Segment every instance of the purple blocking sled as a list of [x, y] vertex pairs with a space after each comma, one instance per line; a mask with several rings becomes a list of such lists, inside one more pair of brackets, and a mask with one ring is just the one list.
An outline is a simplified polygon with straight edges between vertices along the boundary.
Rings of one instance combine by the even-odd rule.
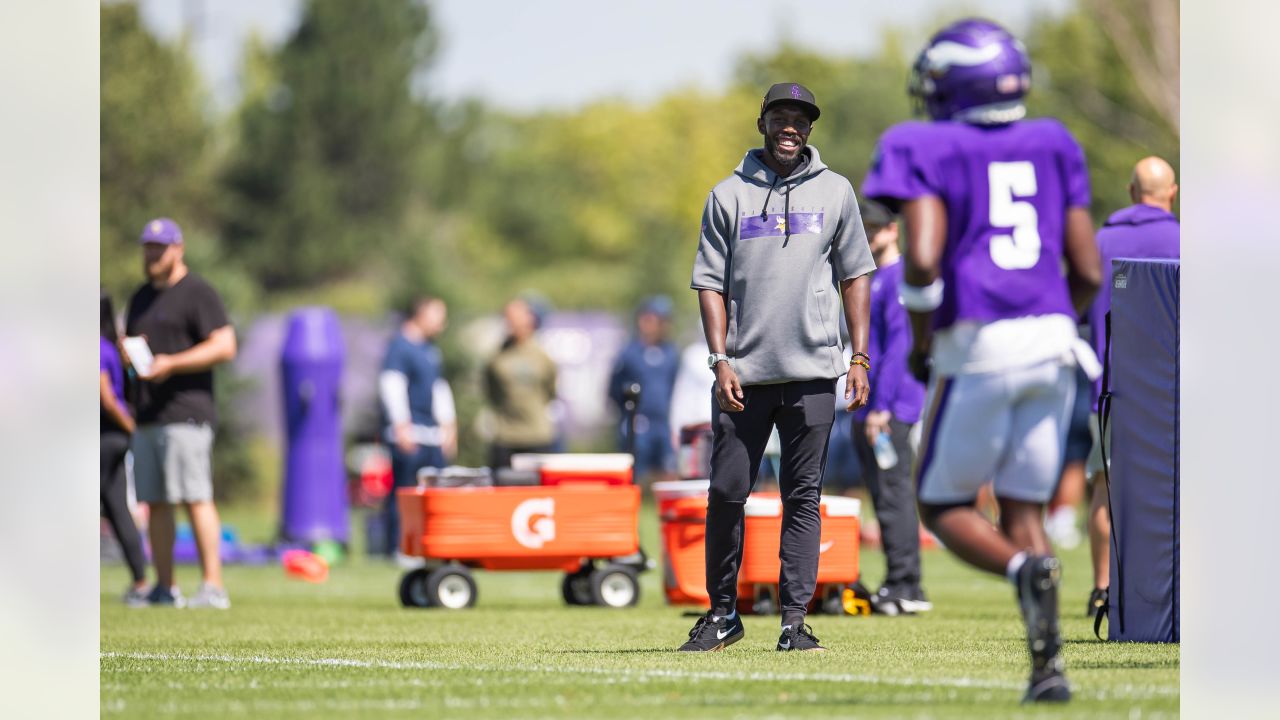
[[347, 543], [349, 537], [347, 497], [342, 452], [343, 442], [339, 392], [344, 358], [344, 349], [338, 317], [330, 308], [317, 307], [297, 310], [289, 316], [281, 360], [282, 385], [284, 394], [287, 447], [285, 469], [282, 538], [284, 542], [311, 543], [330, 540]]
[[1178, 642], [1180, 637], [1179, 394], [1179, 261], [1116, 259], [1112, 267], [1111, 344], [1110, 474], [1113, 517], [1108, 637], [1112, 640], [1155, 642]]

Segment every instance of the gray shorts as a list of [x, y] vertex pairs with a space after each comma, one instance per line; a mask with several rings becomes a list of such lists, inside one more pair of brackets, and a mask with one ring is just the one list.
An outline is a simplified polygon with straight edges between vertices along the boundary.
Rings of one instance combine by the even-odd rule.
[[1072, 413], [1076, 387], [1075, 368], [1054, 360], [997, 373], [962, 374], [936, 379], [930, 387], [917, 472], [919, 501], [928, 505], [973, 502], [983, 484], [993, 480], [997, 497], [1036, 503], [1048, 502], [1059, 480], [1068, 425]]
[[209, 501], [213, 499], [211, 472], [211, 453], [214, 435], [212, 427], [206, 424], [174, 423], [172, 424], [139, 426], [132, 439], [133, 471], [138, 502], [179, 503]]

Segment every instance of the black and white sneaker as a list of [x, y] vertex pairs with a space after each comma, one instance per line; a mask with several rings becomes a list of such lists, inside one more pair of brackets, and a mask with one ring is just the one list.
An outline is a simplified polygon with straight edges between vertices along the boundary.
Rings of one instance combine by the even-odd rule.
[[689, 640], [678, 649], [683, 652], [710, 652], [722, 650], [741, 639], [746, 633], [739, 614], [735, 612], [732, 617], [716, 616], [710, 611], [699, 619], [689, 633]]
[[933, 606], [920, 586], [916, 585], [906, 590], [903, 594], [900, 604], [903, 610], [909, 614], [914, 614], [932, 611]]
[[825, 647], [821, 646], [818, 639], [812, 634], [812, 630], [809, 625], [801, 623], [797, 626], [787, 625], [783, 627], [776, 649], [778, 651], [826, 651]]
[[907, 588], [891, 588], [883, 585], [870, 599], [873, 611], [878, 614], [890, 616], [909, 615], [932, 610], [932, 603], [928, 601], [922, 590], [918, 586]]
[[1060, 563], [1056, 558], [1045, 556], [1028, 556], [1017, 574], [1017, 591], [1020, 608], [1027, 628], [1028, 644], [1032, 661], [1032, 671], [1028, 689], [1022, 702], [1067, 702], [1071, 696], [1064, 672], [1060, 653], [1062, 644], [1058, 621], [1058, 587], [1060, 579]]

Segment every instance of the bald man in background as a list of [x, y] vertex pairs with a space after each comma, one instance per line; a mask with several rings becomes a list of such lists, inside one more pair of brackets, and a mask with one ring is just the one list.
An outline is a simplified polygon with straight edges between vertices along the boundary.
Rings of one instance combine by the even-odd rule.
[[[1129, 188], [1130, 198], [1134, 204], [1112, 214], [1096, 235], [1106, 280], [1102, 285], [1089, 312], [1091, 342], [1099, 358], [1105, 359], [1105, 317], [1110, 309], [1112, 289], [1112, 260], [1116, 258], [1175, 259], [1180, 258], [1180, 228], [1172, 209], [1178, 190], [1173, 168], [1163, 159], [1152, 156], [1140, 160], [1135, 166]], [[1109, 556], [1110, 520], [1107, 514], [1108, 489], [1104, 482], [1098, 482], [1103, 466], [1098, 438], [1094, 440], [1087, 466], [1093, 490], [1088, 522], [1095, 586], [1089, 601], [1090, 615], [1106, 604], [1109, 584]], [[1101, 383], [1100, 379], [1093, 383], [1092, 412], [1097, 414]], [[1096, 422], [1089, 422], [1091, 430], [1096, 428]]]

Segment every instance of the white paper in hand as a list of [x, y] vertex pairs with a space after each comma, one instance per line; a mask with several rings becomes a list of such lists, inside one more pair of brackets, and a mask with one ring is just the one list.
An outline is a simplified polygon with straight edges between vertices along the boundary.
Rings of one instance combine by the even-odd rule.
[[139, 375], [144, 376], [149, 375], [154, 358], [145, 338], [138, 336], [130, 336], [123, 339], [122, 343], [132, 365]]

